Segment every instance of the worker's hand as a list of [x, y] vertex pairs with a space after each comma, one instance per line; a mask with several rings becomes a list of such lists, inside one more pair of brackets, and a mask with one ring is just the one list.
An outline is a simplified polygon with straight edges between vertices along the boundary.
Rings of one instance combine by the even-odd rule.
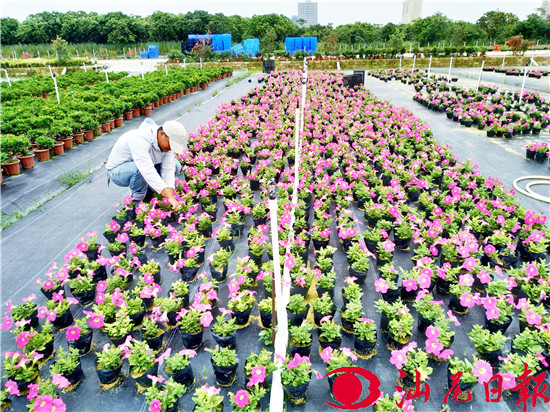
[[180, 202], [177, 201], [174, 195], [174, 189], [167, 187], [160, 192], [160, 193], [163, 197], [167, 199], [171, 205], [173, 211], [176, 211], [181, 207]]

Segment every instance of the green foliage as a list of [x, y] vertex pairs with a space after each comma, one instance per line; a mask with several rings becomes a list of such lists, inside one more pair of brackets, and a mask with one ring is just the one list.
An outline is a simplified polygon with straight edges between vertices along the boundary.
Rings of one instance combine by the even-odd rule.
[[206, 348], [204, 349], [212, 354], [212, 361], [214, 365], [222, 367], [227, 367], [235, 365], [238, 363], [237, 355], [235, 350], [225, 347], [221, 347], [217, 346], [213, 349]]
[[304, 299], [304, 297], [298, 294], [292, 294], [294, 295], [290, 296], [289, 302], [287, 305], [287, 309], [292, 313], [297, 314], [301, 313], [306, 310], [307, 306], [307, 304]]
[[97, 362], [98, 368], [111, 370], [115, 369], [122, 364], [122, 349], [114, 345], [108, 344], [107, 348], [104, 347], [101, 352], [96, 352], [97, 358]]
[[305, 346], [311, 344], [312, 340], [311, 333], [312, 325], [305, 321], [299, 326], [290, 326], [289, 330], [290, 338], [290, 342], [295, 345], [300, 346]]
[[80, 363], [79, 351], [75, 348], [71, 348], [67, 351], [60, 347], [58, 350], [55, 362], [51, 365], [50, 370], [50, 374], [60, 374], [65, 376], [73, 372], [77, 368]]
[[472, 329], [468, 334], [470, 340], [475, 345], [477, 350], [482, 353], [487, 353], [502, 349], [505, 343], [508, 338], [499, 331], [492, 333], [488, 330], [483, 328], [483, 325], [475, 324]]
[[229, 337], [234, 333], [237, 328], [235, 324], [235, 317], [228, 320], [225, 319], [226, 314], [222, 313], [216, 317], [216, 320], [212, 327], [212, 332], [219, 336], [224, 337]]

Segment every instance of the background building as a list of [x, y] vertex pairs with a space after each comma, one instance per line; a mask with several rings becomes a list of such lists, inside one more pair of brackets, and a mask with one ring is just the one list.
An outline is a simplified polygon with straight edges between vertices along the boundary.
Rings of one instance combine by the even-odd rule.
[[298, 3], [298, 20], [302, 19], [306, 21], [303, 27], [309, 27], [309, 26], [318, 24], [318, 2], [311, 2], [311, 0], [306, 0], [306, 2]]
[[402, 23], [407, 24], [416, 19], [422, 18], [422, 0], [407, 0], [403, 3], [402, 16]]
[[550, 0], [543, 0], [542, 5], [542, 9], [544, 10], [545, 16], [550, 16]]

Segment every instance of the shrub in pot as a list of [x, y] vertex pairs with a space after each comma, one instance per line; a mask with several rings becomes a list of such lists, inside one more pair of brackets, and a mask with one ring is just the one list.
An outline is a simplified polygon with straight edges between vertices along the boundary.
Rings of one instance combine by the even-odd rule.
[[123, 354], [122, 348], [107, 342], [103, 347], [101, 352], [96, 352], [97, 359], [96, 364], [96, 370], [100, 383], [104, 385], [109, 385], [114, 383], [118, 380], [123, 364], [122, 358]]

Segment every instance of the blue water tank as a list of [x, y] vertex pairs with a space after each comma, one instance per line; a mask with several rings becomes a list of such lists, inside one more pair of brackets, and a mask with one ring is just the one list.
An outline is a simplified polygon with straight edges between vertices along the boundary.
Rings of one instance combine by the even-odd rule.
[[311, 37], [311, 46], [310, 44], [311, 49], [311, 53], [315, 53], [317, 50], [318, 45], [317, 41], [317, 37]]
[[148, 51], [141, 51], [140, 54], [140, 58], [145, 59], [149, 58], [148, 55]]

